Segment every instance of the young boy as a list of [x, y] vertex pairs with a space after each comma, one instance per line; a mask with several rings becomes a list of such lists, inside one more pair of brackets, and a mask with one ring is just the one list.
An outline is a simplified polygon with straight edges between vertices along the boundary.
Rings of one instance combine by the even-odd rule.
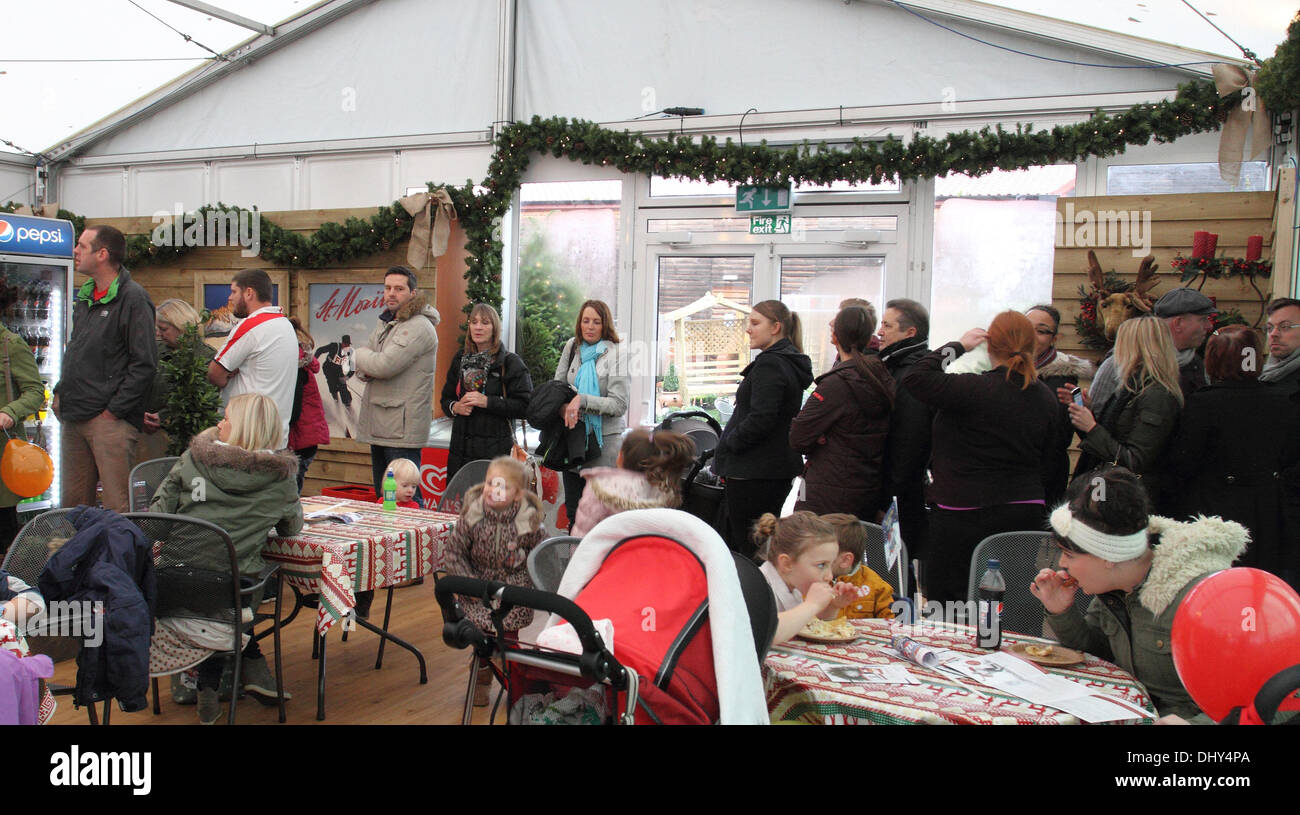
[[842, 609], [839, 616], [855, 619], [872, 618], [892, 619], [894, 615], [891, 609], [894, 597], [891, 586], [863, 562], [867, 537], [866, 530], [855, 516], [844, 513], [833, 513], [820, 516], [822, 520], [829, 522], [836, 530], [839, 552], [833, 564], [832, 569], [837, 582], [845, 582], [860, 588], [868, 588], [869, 592], [853, 603]]
[[403, 458], [396, 458], [390, 464], [397, 485], [396, 496], [397, 506], [405, 508], [421, 508], [415, 499], [419, 487], [420, 477], [417, 465], [409, 459]]

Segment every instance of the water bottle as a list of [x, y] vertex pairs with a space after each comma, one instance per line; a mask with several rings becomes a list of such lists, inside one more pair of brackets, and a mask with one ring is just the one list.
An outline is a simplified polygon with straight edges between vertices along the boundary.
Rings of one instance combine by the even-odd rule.
[[383, 510], [394, 510], [397, 508], [396, 501], [396, 496], [397, 486], [393, 470], [390, 467], [386, 472], [382, 483], [383, 495]]
[[986, 570], [978, 586], [977, 594], [978, 604], [978, 621], [976, 631], [976, 638], [978, 647], [990, 650], [1000, 649], [1001, 640], [1000, 619], [1002, 611], [1002, 600], [1006, 586], [1004, 578], [1000, 570], [1000, 561], [996, 559], [988, 559]]

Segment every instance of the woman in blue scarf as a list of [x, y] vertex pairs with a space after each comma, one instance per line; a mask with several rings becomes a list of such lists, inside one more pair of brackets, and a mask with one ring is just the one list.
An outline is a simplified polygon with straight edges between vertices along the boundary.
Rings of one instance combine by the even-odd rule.
[[[562, 351], [554, 378], [568, 382], [577, 392], [577, 396], [564, 407], [565, 426], [572, 429], [581, 422], [587, 429], [588, 450], [599, 449], [599, 454], [584, 466], [615, 466], [628, 408], [628, 383], [627, 368], [609, 306], [601, 300], [587, 300], [580, 309], [574, 335]], [[565, 501], [568, 527], [572, 525], [584, 485], [580, 470], [564, 472]]]

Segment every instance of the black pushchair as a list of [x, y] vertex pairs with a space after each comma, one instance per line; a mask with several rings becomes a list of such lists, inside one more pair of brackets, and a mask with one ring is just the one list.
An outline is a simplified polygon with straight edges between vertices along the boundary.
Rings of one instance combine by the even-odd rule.
[[694, 443], [696, 451], [695, 461], [683, 479], [681, 509], [704, 521], [721, 533], [725, 534], [722, 515], [723, 505], [723, 488], [710, 466], [722, 431], [721, 426], [712, 416], [701, 410], [687, 410], [672, 413], [663, 419], [656, 429], [673, 431], [685, 435]]

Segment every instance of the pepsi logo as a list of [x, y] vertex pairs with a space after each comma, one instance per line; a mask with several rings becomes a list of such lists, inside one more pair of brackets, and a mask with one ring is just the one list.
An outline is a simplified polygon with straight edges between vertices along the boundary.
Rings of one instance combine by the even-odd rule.
[[16, 231], [12, 224], [6, 220], [0, 218], [0, 243], [9, 243], [15, 236]]

